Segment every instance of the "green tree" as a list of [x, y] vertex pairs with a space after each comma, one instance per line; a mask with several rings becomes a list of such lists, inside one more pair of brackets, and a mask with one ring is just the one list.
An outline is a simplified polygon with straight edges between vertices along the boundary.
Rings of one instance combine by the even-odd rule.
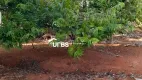
[[44, 10], [44, 5], [41, 5], [41, 1], [40, 3], [39, 0], [1, 0], [0, 3], [0, 11], [1, 11], [3, 16], [2, 17], [2, 23], [0, 27], [0, 43], [3, 47], [8, 48], [20, 48], [22, 47], [22, 43], [27, 43], [28, 41], [33, 39], [43, 31], [42, 29], [38, 27], [39, 20], [45, 15], [41, 13], [47, 10]]
[[0, 27], [0, 44], [5, 47], [9, 48], [16, 47], [21, 47], [23, 42], [24, 43], [25, 43], [32, 39], [36, 38], [36, 36], [43, 32], [44, 32], [44, 27], [49, 28], [56, 32], [56, 36], [57, 40], [61, 41], [65, 39], [66, 37], [70, 35], [74, 36], [74, 42], [77, 43], [82, 43], [80, 44], [74, 44], [68, 48], [68, 52], [70, 56], [77, 57], [79, 57], [83, 55], [83, 51], [86, 47], [90, 47], [93, 44], [105, 39], [109, 39], [114, 34], [121, 31], [123, 28], [123, 30], [128, 29], [130, 25], [129, 26], [128, 22], [133, 21], [137, 20], [136, 19], [140, 20], [141, 15], [141, 10], [136, 4], [140, 6], [138, 3], [139, 0], [134, 1], [130, 0], [112, 0], [114, 1], [108, 0], [25, 0], [1, 0], [0, 3], [0, 9], [3, 15], [3, 22], [1, 26]]

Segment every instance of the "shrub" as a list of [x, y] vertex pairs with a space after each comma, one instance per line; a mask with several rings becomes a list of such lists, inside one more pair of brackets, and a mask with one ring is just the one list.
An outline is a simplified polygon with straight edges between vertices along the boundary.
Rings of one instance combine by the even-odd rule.
[[33, 39], [43, 31], [43, 30], [39, 28], [37, 23], [39, 22], [43, 15], [42, 12], [45, 11], [43, 7], [40, 2], [37, 1], [39, 0], [25, 0], [1, 0], [0, 3], [1, 7], [0, 8], [3, 15], [2, 18], [2, 25], [0, 27], [0, 43], [3, 47], [8, 48], [20, 48], [22, 47], [22, 43], [24, 43], [28, 42], [28, 41]]
[[122, 30], [128, 29], [129, 25], [128, 22], [130, 21], [134, 21], [137, 19], [136, 18], [141, 21], [141, 15], [138, 15], [142, 12], [141, 11], [138, 6], [141, 6], [136, 2], [140, 0], [131, 1], [133, 0], [112, 0], [114, 1], [106, 0], [26, 0], [28, 1], [22, 0], [1, 0], [0, 4], [1, 6], [0, 10], [1, 9], [4, 15], [3, 18], [3, 23], [0, 28], [0, 44], [4, 46], [9, 48], [14, 47], [21, 47], [22, 43], [27, 42], [33, 39], [38, 35], [43, 32], [44, 27], [50, 28], [51, 29], [56, 32], [56, 36], [57, 40], [61, 40], [59, 41], [65, 40], [66, 36], [67, 36], [71, 35], [75, 37], [74, 43], [83, 43], [81, 44], [74, 44], [68, 48], [69, 55], [75, 57], [79, 57], [83, 55], [83, 51], [86, 47], [90, 47], [93, 44], [105, 39], [109, 39], [114, 33], [119, 32]]

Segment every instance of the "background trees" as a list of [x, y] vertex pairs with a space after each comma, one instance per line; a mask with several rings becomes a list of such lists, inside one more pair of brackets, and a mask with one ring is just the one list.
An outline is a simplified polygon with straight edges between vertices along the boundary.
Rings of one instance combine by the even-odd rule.
[[56, 32], [56, 38], [59, 40], [64, 40], [66, 36], [71, 35], [75, 36], [75, 43], [84, 43], [82, 44], [73, 44], [73, 45], [69, 47], [68, 51], [70, 55], [74, 57], [78, 57], [82, 55], [83, 51], [83, 49], [92, 45], [93, 44], [105, 39], [109, 39], [113, 34], [118, 32], [129, 31], [132, 27], [133, 26], [129, 23], [136, 20], [141, 23], [141, 13], [142, 11], [140, 5], [140, 0], [112, 0], [114, 1], [108, 0], [25, 0], [1, 0], [0, 3], [0, 8], [3, 15], [3, 23], [0, 28], [0, 44], [5, 47], [7, 48], [18, 47], [22, 47], [22, 43], [25, 43], [35, 38], [40, 34], [44, 32], [44, 28], [49, 28]]
[[2, 25], [0, 27], [0, 43], [3, 47], [8, 48], [20, 48], [22, 47], [22, 43], [25, 43], [34, 38], [43, 31], [39, 28], [39, 26], [38, 22], [39, 22], [43, 15], [42, 13], [44, 10], [43, 5], [37, 0], [6, 0], [1, 0], [0, 5], [1, 5], [1, 9], [0, 7], [3, 16], [2, 17]]

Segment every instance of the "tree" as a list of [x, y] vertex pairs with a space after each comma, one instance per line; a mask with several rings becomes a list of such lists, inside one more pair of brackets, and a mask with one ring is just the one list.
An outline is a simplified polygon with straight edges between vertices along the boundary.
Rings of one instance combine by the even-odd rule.
[[38, 27], [38, 23], [42, 17], [43, 16], [42, 12], [44, 11], [43, 5], [39, 2], [39, 0], [8, 0], [1, 0], [0, 3], [0, 9], [3, 15], [2, 18], [2, 25], [0, 27], [0, 43], [3, 47], [8, 48], [20, 48], [22, 47], [22, 43], [24, 43], [28, 42], [28, 41], [33, 39], [42, 32], [42, 29]]
[[[129, 20], [130, 21], [135, 21], [136, 17], [134, 16], [138, 16], [139, 11], [141, 12], [140, 10], [136, 8], [135, 4], [139, 3], [134, 1], [120, 0], [112, 0], [114, 1], [106, 0], [83, 0], [83, 7], [82, 5], [81, 7], [81, 2], [82, 0], [26, 0], [28, 1], [22, 0], [1, 0], [0, 3], [0, 8], [2, 12], [3, 16], [3, 22], [0, 28], [0, 44], [5, 47], [9, 48], [16, 47], [21, 47], [23, 42], [24, 43], [25, 43], [32, 39], [36, 38], [36, 36], [43, 32], [43, 27], [49, 28], [56, 32], [56, 36], [57, 40], [61, 41], [65, 39], [66, 36], [70, 35], [74, 37], [74, 43], [82, 43], [80, 44], [74, 44], [68, 48], [69, 55], [75, 57], [79, 57], [83, 55], [83, 50], [87, 47], [89, 47], [93, 44], [105, 39], [109, 39], [113, 34], [118, 32], [122, 30], [128, 29], [128, 27], [133, 25], [128, 25]], [[129, 17], [128, 14], [133, 14]], [[129, 10], [129, 7], [133, 7], [132, 9], [130, 8]]]

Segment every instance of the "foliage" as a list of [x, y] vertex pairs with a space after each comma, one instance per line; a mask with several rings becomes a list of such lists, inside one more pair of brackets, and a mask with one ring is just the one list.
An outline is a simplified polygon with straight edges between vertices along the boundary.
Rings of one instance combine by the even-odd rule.
[[19, 47], [23, 43], [33, 39], [42, 32], [43, 27], [47, 27], [51, 29], [56, 32], [56, 38], [59, 40], [65, 40], [67, 36], [72, 35], [76, 38], [75, 39], [74, 44], [69, 47], [68, 50], [70, 56], [75, 57], [79, 57], [83, 55], [83, 50], [87, 47], [89, 47], [93, 45], [93, 44], [105, 39], [109, 39], [112, 35], [118, 32], [124, 32], [121, 30], [127, 30], [131, 26], [129, 22], [137, 20], [141, 21], [141, 12], [140, 4], [137, 3], [141, 0], [112, 0], [114, 1], [108, 0], [26, 0], [28, 1], [22, 0], [2, 0], [0, 1], [1, 9], [4, 15], [3, 18], [3, 23], [1, 27], [0, 28], [0, 44], [7, 47]]
[[[79, 5], [80, 2], [77, 4], [78, 1], [72, 0], [63, 0], [62, 2], [54, 0], [51, 1], [53, 1], [52, 6], [54, 9], [54, 11], [49, 11], [60, 15], [54, 19], [56, 20], [53, 20], [54, 25], [53, 28], [61, 37], [62, 35], [62, 40], [65, 38], [66, 34], [68, 35], [72, 33], [75, 35], [76, 39], [75, 38], [75, 43], [84, 43], [80, 45], [76, 45], [76, 44], [71, 46], [68, 51], [70, 56], [77, 57], [82, 55], [82, 52], [79, 50], [82, 49], [82, 51], [85, 47], [89, 47], [90, 46], [94, 43], [96, 43], [102, 40], [107, 38], [108, 40], [114, 33], [119, 32], [125, 32], [132, 29], [133, 26], [128, 22], [133, 21], [135, 21], [139, 11], [141, 12], [141, 10], [137, 10], [140, 7], [137, 7], [138, 2], [133, 0], [112, 0], [114, 1], [106, 0], [81, 0], [83, 1], [87, 1], [91, 4], [89, 5], [86, 3], [81, 3], [84, 5], [82, 6]], [[59, 40], [61, 38], [60, 36]], [[66, 5], [67, 3], [67, 7]], [[56, 5], [56, 9], [55, 7]]]
[[28, 41], [33, 39], [42, 32], [42, 29], [38, 28], [38, 23], [44, 14], [41, 13], [46, 10], [43, 9], [43, 5], [41, 5], [38, 1], [38, 0], [7, 0], [1, 0], [0, 3], [1, 7], [0, 8], [3, 15], [2, 20], [3, 18], [2, 22], [3, 22], [1, 26], [0, 27], [0, 43], [3, 47], [8, 48], [16, 48], [14, 47], [20, 48], [22, 47], [22, 43], [24, 43], [28, 42]]
[[[142, 5], [141, 7], [142, 3], [142, 0], [135, 0], [135, 3], [136, 7], [135, 5], [136, 9], [136, 21], [139, 23], [137, 24], [142, 24]], [[142, 26], [141, 25], [141, 27], [142, 27]]]
[[[52, 14], [54, 16], [53, 19], [53, 26], [52, 26], [55, 31], [56, 33], [57, 31], [57, 39], [65, 40], [65, 36], [72, 34], [75, 35], [76, 39], [75, 39], [74, 43], [83, 43], [81, 44], [74, 44], [71, 46], [70, 46], [68, 51], [70, 56], [76, 57], [81, 56], [83, 52], [82, 50], [87, 47], [89, 47], [94, 43], [96, 43], [106, 38], [110, 38], [112, 35], [114, 33], [119, 29], [121, 28], [121, 24], [117, 22], [117, 13], [125, 6], [124, 3], [120, 2], [119, 2], [115, 5], [111, 7], [104, 7], [103, 8], [104, 4], [102, 4], [102, 8], [100, 7], [92, 6], [83, 8], [79, 5], [78, 1], [72, 0], [64, 0], [60, 1], [56, 0], [51, 0], [54, 2], [50, 2], [49, 8], [49, 12], [48, 13]], [[60, 34], [60, 38], [59, 36]]]

